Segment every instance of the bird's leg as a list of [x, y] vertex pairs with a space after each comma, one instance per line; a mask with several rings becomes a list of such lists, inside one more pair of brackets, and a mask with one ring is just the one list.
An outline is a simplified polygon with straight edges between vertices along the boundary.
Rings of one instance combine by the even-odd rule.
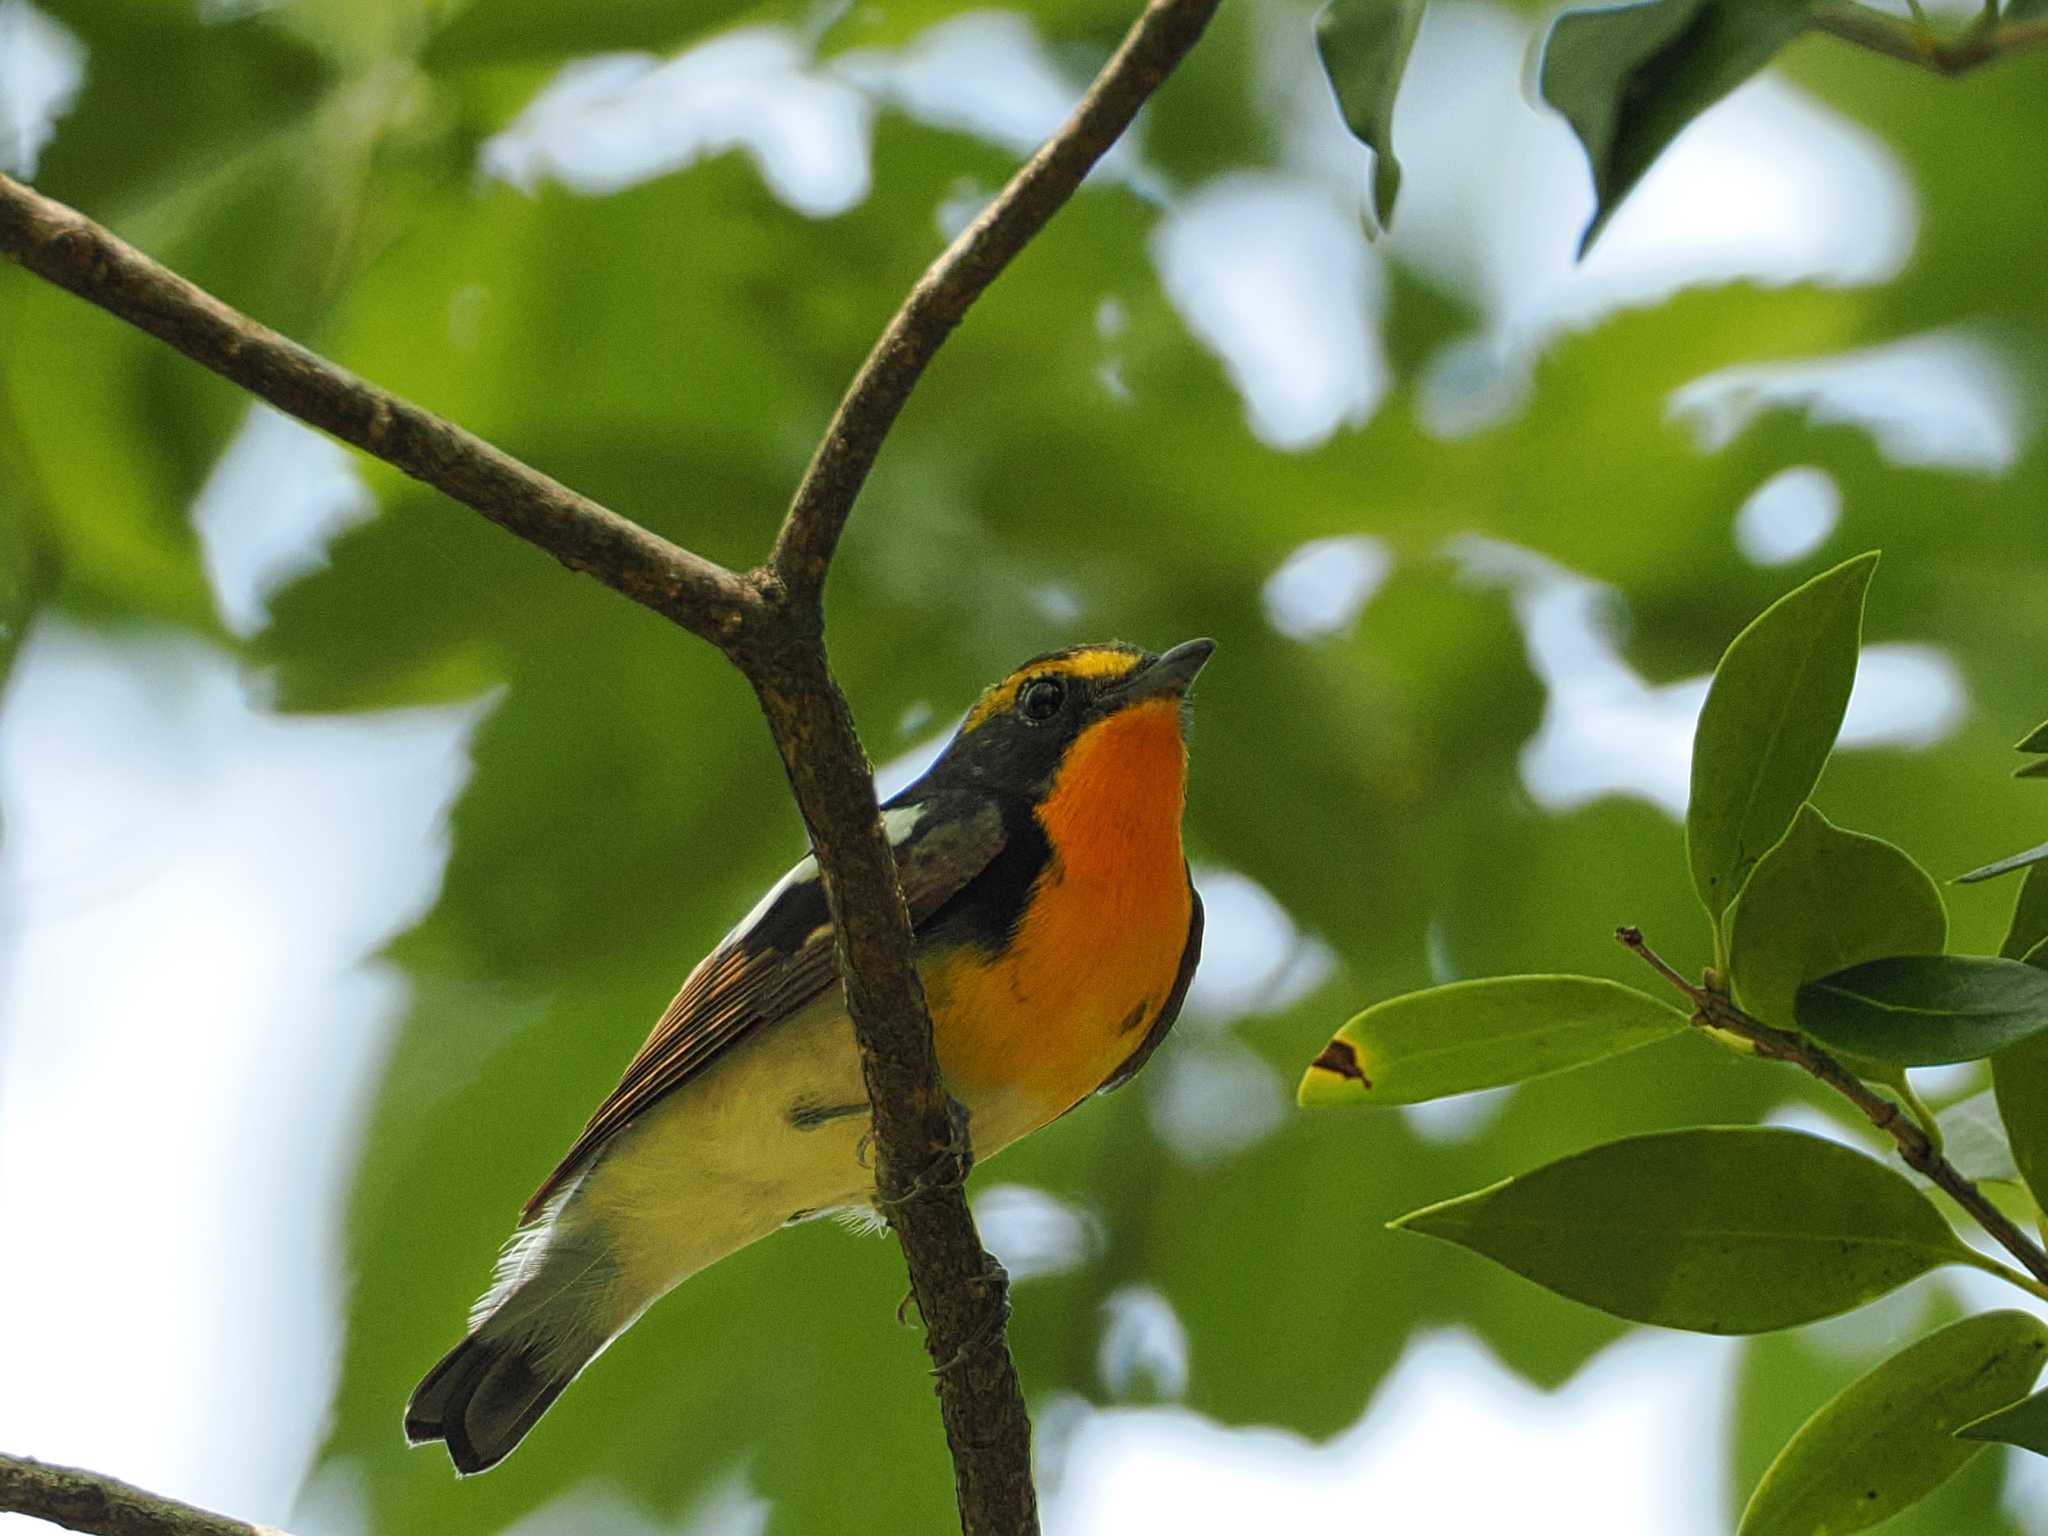
[[988, 1254], [986, 1268], [975, 1284], [993, 1294], [994, 1304], [972, 1334], [960, 1344], [952, 1356], [932, 1369], [931, 1374], [938, 1375], [956, 1368], [971, 1355], [998, 1337], [1010, 1319], [1012, 1310], [1008, 1295], [1009, 1277], [1006, 1268], [992, 1256]]

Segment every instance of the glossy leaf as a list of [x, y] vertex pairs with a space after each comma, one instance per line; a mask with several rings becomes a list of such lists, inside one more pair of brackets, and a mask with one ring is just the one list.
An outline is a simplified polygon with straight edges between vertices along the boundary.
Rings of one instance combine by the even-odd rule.
[[1414, 1103], [1535, 1078], [1638, 1047], [1684, 1030], [1688, 1016], [1679, 1009], [1619, 983], [1591, 977], [1540, 975], [1492, 978], [1454, 983], [1375, 1004], [1346, 1023], [1303, 1077], [1297, 1097], [1304, 1107], [1349, 1103], [1396, 1104]]
[[1630, 1320], [1714, 1334], [1746, 1334], [1793, 1326], [1857, 1307], [1938, 1265], [1973, 1260], [1935, 1208], [1901, 1176], [1871, 1158], [1823, 1138], [1777, 1128], [1711, 1127], [1650, 1134], [1608, 1143], [1475, 1192], [1410, 1214], [1395, 1224], [1472, 1249], [1558, 1293]]
[[2021, 886], [2006, 936], [1998, 952], [2006, 958], [2023, 959], [2048, 937], [2048, 866], [2030, 868]]
[[2026, 868], [2048, 861], [2048, 841], [2030, 849], [1985, 865], [1955, 877], [1959, 883], [1973, 883], [1993, 878], [2019, 869]]
[[2044, 1390], [1962, 1426], [1955, 1433], [1963, 1439], [2007, 1443], [2048, 1458], [2048, 1390]]
[[[1995, 1099], [2016, 1166], [2038, 1208], [2048, 1212], [2048, 1033], [1997, 1053], [1991, 1060]], [[2048, 896], [2048, 866], [2030, 871], [2021, 899], [2021, 915], [2027, 915], [2028, 892], [2039, 891]], [[2048, 938], [2042, 938], [2027, 951], [2025, 964], [2048, 972]], [[2019, 934], [2020, 922], [2016, 915], [2014, 936]]]
[[2028, 1390], [2048, 1356], [2048, 1325], [2022, 1311], [1993, 1311], [1950, 1325], [1906, 1348], [1847, 1386], [1801, 1427], [1763, 1476], [1744, 1511], [1737, 1536], [1841, 1536], [1876, 1525], [1937, 1489], [1983, 1448], [1955, 1438], [1956, 1431]]
[[1645, 0], [1641, 3], [1566, 11], [1553, 25], [1544, 45], [1539, 81], [1542, 98], [1566, 117], [1586, 153], [1596, 196], [1595, 214], [1581, 237], [1580, 254], [1585, 253], [1641, 177], [1691, 121], [1756, 72], [1803, 29], [1810, 6], [1805, 0]]
[[1734, 639], [1717, 668], [1695, 732], [1686, 827], [1688, 858], [1696, 889], [1717, 926], [1759, 859], [1781, 838], [1818, 779], [1840, 726], [1856, 671], [1864, 595], [1878, 557], [1871, 552], [1839, 565], [1779, 599]]
[[2023, 1041], [2048, 1028], [2048, 974], [2014, 960], [1972, 956], [1910, 955], [1890, 957], [1853, 966], [1800, 987], [1795, 1012], [1799, 1027], [1823, 1043], [1899, 1066], [1925, 1066], [1980, 1059]]
[[1397, 93], [1425, 8], [1425, 0], [1332, 0], [1315, 19], [1315, 38], [1319, 56], [1347, 126], [1374, 153], [1373, 210], [1382, 229], [1390, 223], [1401, 177], [1401, 167], [1393, 147], [1392, 124]]
[[1729, 966], [1737, 997], [1749, 1012], [1779, 1027], [1793, 1027], [1795, 997], [1801, 984], [1868, 960], [1905, 953], [1940, 953], [1947, 939], [1947, 916], [1936, 883], [1906, 852], [1883, 840], [1836, 827], [1811, 805], [1804, 805], [1782, 840], [1758, 862], [1729, 918]]

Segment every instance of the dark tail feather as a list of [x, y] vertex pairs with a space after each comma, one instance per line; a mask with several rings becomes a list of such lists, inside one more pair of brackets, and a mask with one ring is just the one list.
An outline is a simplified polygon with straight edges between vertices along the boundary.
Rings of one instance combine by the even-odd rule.
[[493, 1337], [481, 1330], [465, 1338], [437, 1363], [416, 1388], [407, 1406], [404, 1424], [408, 1441], [414, 1445], [443, 1440], [457, 1470], [465, 1475], [486, 1471], [507, 1456], [538, 1421], [580, 1369], [551, 1370], [541, 1362], [539, 1350], [530, 1339]]

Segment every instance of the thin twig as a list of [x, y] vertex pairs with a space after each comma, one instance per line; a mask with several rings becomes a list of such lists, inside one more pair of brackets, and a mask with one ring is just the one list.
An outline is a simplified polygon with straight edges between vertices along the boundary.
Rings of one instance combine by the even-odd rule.
[[95, 1536], [283, 1536], [275, 1528], [247, 1523], [157, 1495], [95, 1472], [0, 1454], [0, 1510], [21, 1514]]
[[68, 207], [0, 173], [0, 255], [137, 327], [297, 419], [355, 446], [478, 511], [505, 529], [726, 650], [760, 603], [747, 580], [668, 541], [566, 487], [458, 426], [360, 378], [230, 307]]
[[1943, 1154], [1914, 1119], [1842, 1066], [1833, 1056], [1805, 1036], [1763, 1023], [1740, 1008], [1720, 989], [1690, 983], [1648, 945], [1639, 929], [1627, 925], [1616, 930], [1616, 938], [1693, 1002], [1693, 1023], [1734, 1034], [1752, 1043], [1758, 1055], [1796, 1065], [1849, 1100], [1880, 1130], [1891, 1136], [1902, 1159], [1945, 1192], [2022, 1265], [2039, 1285], [2048, 1288], [2048, 1254], [1990, 1201]]
[[1991, 12], [1958, 35], [1943, 38], [1922, 22], [1888, 15], [1851, 0], [1821, 0], [1808, 17], [1807, 27], [1899, 61], [1948, 77], [1960, 76], [1995, 61], [2048, 45], [2048, 20], [2020, 21], [1997, 26]]
[[822, 593], [830, 561], [859, 490], [908, 394], [967, 308], [1064, 203], [1202, 33], [1220, 0], [1152, 0], [1066, 123], [926, 273], [890, 321], [834, 417], [794, 498], [766, 568], [740, 576], [653, 535], [444, 420], [364, 381], [221, 303], [70, 209], [0, 175], [0, 254], [137, 326], [269, 402], [468, 504], [489, 519], [719, 647], [755, 688], [814, 843], [838, 936], [841, 971], [873, 1109], [878, 1196], [901, 1241], [934, 1364], [964, 1530], [974, 1536], [1026, 1536], [1037, 1531], [1027, 1412], [1005, 1338], [1006, 1278], [981, 1245], [961, 1189], [967, 1153], [940, 1077], [894, 858], [880, 823], [867, 759], [824, 655]]
[[849, 513], [887, 432], [927, 364], [976, 299], [1073, 194], [1102, 155], [1117, 141], [1146, 101], [1199, 39], [1221, 0], [1152, 0], [1065, 123], [922, 276], [873, 347], [815, 451], [776, 542], [771, 566], [794, 594], [818, 592]]

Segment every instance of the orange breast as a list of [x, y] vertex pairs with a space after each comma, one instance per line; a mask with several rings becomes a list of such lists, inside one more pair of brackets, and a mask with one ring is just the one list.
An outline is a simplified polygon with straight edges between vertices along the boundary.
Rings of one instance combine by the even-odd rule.
[[1090, 728], [1074, 743], [1039, 814], [1054, 851], [1009, 951], [995, 963], [971, 948], [936, 960], [925, 977], [941, 1062], [950, 1086], [974, 1115], [976, 1147], [983, 1154], [1057, 1116], [1098, 1086], [1137, 1048], [1170, 992], [1184, 950], [1191, 913], [1180, 836], [1186, 763], [1177, 700], [1161, 699], [1130, 708]]

